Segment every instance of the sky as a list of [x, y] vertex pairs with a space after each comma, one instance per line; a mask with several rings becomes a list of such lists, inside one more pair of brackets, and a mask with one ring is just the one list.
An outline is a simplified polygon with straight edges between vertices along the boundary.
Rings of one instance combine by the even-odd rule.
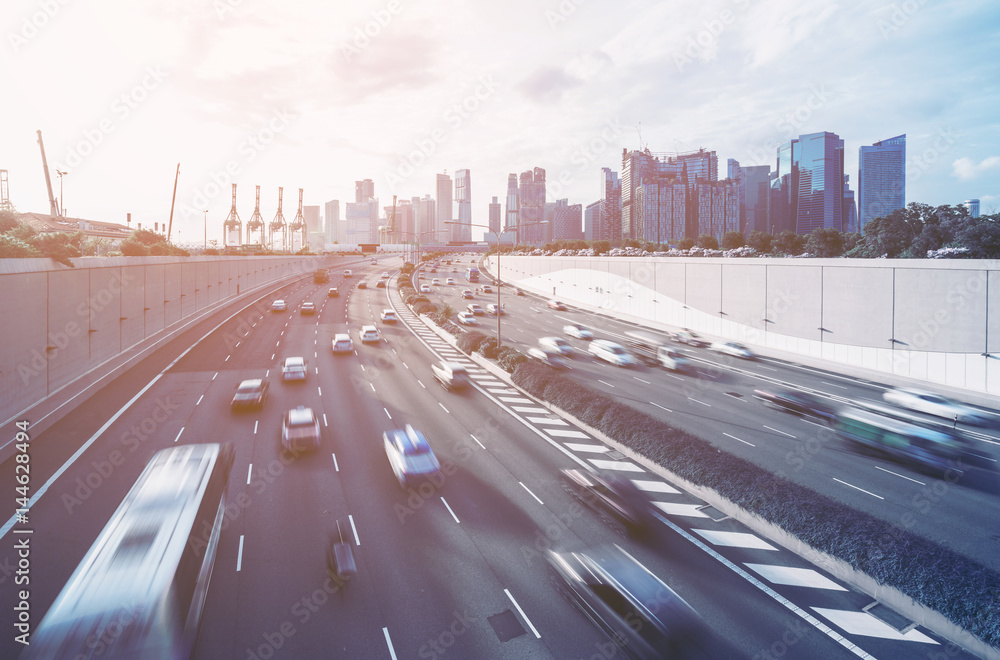
[[620, 172], [622, 149], [649, 148], [653, 153], [716, 150], [723, 178], [728, 157], [747, 165], [774, 164], [777, 145], [801, 134], [830, 130], [845, 140], [845, 169], [856, 191], [858, 147], [901, 134], [907, 134], [906, 201], [939, 205], [980, 198], [983, 212], [1000, 212], [1000, 8], [996, 0], [819, 3], [796, 0], [621, 1], [573, 0], [387, 0], [340, 2], [256, 0], [7, 0], [0, 23], [3, 108], [0, 124], [0, 169], [8, 169], [10, 199], [19, 211], [48, 212], [49, 206], [36, 131], [42, 131], [54, 191], [70, 217], [124, 223], [128, 212], [145, 227], [169, 218], [175, 174], [180, 164], [173, 229], [175, 243], [202, 243], [207, 215], [207, 238], [219, 240], [232, 202], [231, 183], [238, 183], [237, 211], [245, 224], [254, 211], [254, 185], [261, 185], [261, 213], [266, 223], [276, 215], [278, 186], [284, 187], [283, 216], [293, 219], [301, 187], [306, 205], [354, 201], [354, 180], [372, 178], [380, 205], [434, 193], [436, 173], [471, 169], [473, 222], [486, 224], [491, 197], [504, 201], [508, 174], [539, 167], [547, 170], [547, 199], [586, 205], [598, 199], [601, 167]]

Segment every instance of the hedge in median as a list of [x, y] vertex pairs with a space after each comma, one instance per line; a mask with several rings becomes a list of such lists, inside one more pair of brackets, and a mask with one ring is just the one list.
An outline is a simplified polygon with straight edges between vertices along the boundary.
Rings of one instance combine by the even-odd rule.
[[547, 366], [530, 360], [518, 366], [512, 377], [515, 384], [534, 396], [547, 401], [689, 481], [711, 489], [738, 506], [774, 524], [818, 550], [837, 557], [884, 584], [892, 586], [993, 646], [1000, 644], [1000, 618], [997, 614], [997, 603], [1000, 592], [1000, 574], [967, 557], [895, 525], [842, 504], [801, 485], [782, 478], [746, 460], [721, 451], [707, 441], [563, 376]]

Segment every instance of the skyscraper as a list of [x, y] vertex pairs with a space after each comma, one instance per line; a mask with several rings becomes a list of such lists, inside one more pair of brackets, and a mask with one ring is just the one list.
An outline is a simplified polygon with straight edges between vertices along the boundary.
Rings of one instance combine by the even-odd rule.
[[453, 183], [451, 178], [446, 173], [436, 174], [435, 200], [436, 200], [437, 217], [433, 229], [442, 232], [434, 238], [445, 240], [452, 240], [452, 230], [456, 228], [444, 223], [453, 221]]
[[471, 181], [469, 169], [460, 169], [455, 172], [455, 199], [457, 203], [458, 221], [461, 225], [451, 225], [450, 228], [454, 230], [451, 234], [454, 241], [471, 242], [472, 207], [471, 202]]
[[[660, 154], [654, 154], [648, 150], [630, 151], [623, 149], [623, 161], [621, 179], [621, 217], [623, 237], [645, 240], [653, 240], [645, 237], [663, 232], [655, 227], [646, 228], [644, 224], [650, 208], [650, 194], [642, 189], [643, 184], [651, 184], [659, 180], [678, 182], [686, 187], [690, 193], [693, 186], [700, 181], [713, 182], [718, 181], [718, 160], [715, 152], [702, 149], [693, 152]], [[690, 218], [690, 206], [688, 206], [689, 219], [687, 229], [689, 233], [696, 231], [696, 225]], [[660, 219], [650, 217], [649, 222], [656, 223]]]
[[618, 173], [605, 166], [602, 170], [600, 197], [600, 208], [597, 222], [594, 229], [594, 239], [599, 240], [608, 240], [617, 245], [622, 239], [622, 203], [621, 182], [618, 177]]
[[326, 238], [326, 242], [331, 244], [341, 242], [340, 209], [339, 200], [332, 200], [325, 203], [324, 216]]
[[970, 199], [964, 201], [963, 204], [967, 210], [970, 217], [975, 218], [980, 218], [980, 199]]
[[843, 221], [844, 141], [835, 134], [828, 132], [799, 135], [798, 182], [798, 195], [795, 219], [795, 231], [799, 234], [808, 234], [818, 228], [830, 228], [841, 230]]
[[506, 208], [504, 225], [504, 229], [511, 228], [515, 228], [518, 224], [519, 211], [518, 198], [518, 177], [514, 172], [508, 175], [508, 181], [506, 199]]
[[488, 219], [488, 223], [490, 230], [498, 236], [501, 232], [501, 218], [502, 214], [501, 207], [497, 196], [493, 196], [492, 201], [489, 206]]
[[598, 200], [588, 205], [584, 210], [584, 240], [597, 240], [599, 228], [601, 224], [601, 212], [602, 200]]
[[879, 217], [884, 217], [892, 211], [905, 208], [905, 184], [906, 136], [904, 134], [895, 137], [879, 141], [870, 146], [859, 147], [858, 192], [858, 207], [859, 227], [857, 231], [862, 231], [866, 223]]
[[551, 223], [552, 231], [552, 240], [577, 240], [583, 238], [582, 221], [583, 208], [581, 204], [570, 205], [567, 199], [561, 199], [556, 202]]
[[374, 198], [374, 185], [373, 180], [369, 179], [356, 181], [356, 196], [355, 203], [361, 203], [366, 202], [370, 199]]
[[325, 242], [325, 236], [323, 230], [320, 210], [320, 206], [316, 205], [303, 206], [303, 218], [306, 224], [306, 239], [312, 250], [322, 249]]
[[741, 230], [746, 235], [755, 230], [767, 233], [769, 212], [769, 185], [771, 169], [768, 165], [740, 167], [740, 177], [737, 184], [739, 188], [738, 196], [741, 206], [740, 216], [741, 222]]
[[858, 216], [855, 201], [855, 192], [850, 188], [849, 181], [849, 175], [844, 174], [843, 197], [843, 212], [842, 231], [854, 233], [859, 231], [858, 224]]
[[541, 223], [544, 218], [544, 211], [546, 196], [546, 171], [542, 168], [537, 167], [521, 173], [519, 178], [518, 197], [518, 243], [539, 244], [544, 241], [545, 231]]

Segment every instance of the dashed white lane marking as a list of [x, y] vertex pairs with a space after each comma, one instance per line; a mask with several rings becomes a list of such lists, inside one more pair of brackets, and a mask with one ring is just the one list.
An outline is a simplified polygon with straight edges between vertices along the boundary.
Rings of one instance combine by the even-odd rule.
[[895, 472], [890, 470], [885, 469], [878, 466], [872, 466], [876, 469], [893, 475], [910, 481], [916, 483], [920, 485], [926, 485], [926, 483], [906, 476]]
[[590, 459], [590, 462], [596, 467], [601, 469], [614, 470], [629, 472], [644, 472], [643, 468], [633, 463], [625, 461], [619, 461], [595, 459]]
[[882, 500], [885, 498], [876, 494], [849, 483], [833, 477], [833, 480], [859, 491], [867, 494]]
[[514, 598], [508, 589], [504, 588], [505, 594], [506, 594], [520, 614], [522, 618], [533, 632], [537, 639], [540, 639], [541, 635], [540, 634], [532, 623], [527, 617], [523, 610]]
[[394, 650], [393, 644], [392, 644], [388, 629], [387, 627], [383, 627], [382, 631], [392, 660], [398, 660]]
[[244, 539], [244, 535], [240, 535], [237, 563], [236, 570], [237, 572], [241, 572], [242, 560], [243, 549]]
[[511, 406], [512, 409], [518, 412], [540, 414], [544, 414], [548, 411], [542, 408], [527, 406]]
[[743, 565], [754, 571], [773, 584], [792, 586], [799, 586], [840, 591], [848, 590], [812, 569], [781, 566], [765, 564], [746, 563]]
[[849, 611], [811, 607], [810, 609], [850, 634], [860, 635], [900, 641], [909, 641], [933, 644], [939, 643], [915, 629], [910, 630], [904, 634], [898, 631], [874, 616], [866, 612]]
[[540, 504], [543, 504], [542, 500], [539, 499], [523, 482], [519, 482], [522, 487]]
[[753, 534], [738, 532], [730, 532], [696, 529], [692, 529], [692, 531], [700, 535], [714, 545], [720, 546], [737, 547], [752, 549], [759, 549], [777, 551], [776, 548]]
[[450, 506], [442, 496], [440, 499], [457, 524], [460, 524], [460, 521]]
[[546, 424], [558, 426], [568, 426], [568, 423], [561, 419], [554, 419], [539, 417], [526, 417], [527, 421], [537, 424]]
[[680, 491], [665, 483], [660, 481], [638, 480], [632, 480], [636, 487], [647, 492], [671, 494], [679, 494]]
[[552, 436], [557, 437], [587, 439], [590, 437], [585, 433], [579, 431], [568, 429], [559, 429], [555, 428], [551, 429], [545, 428], [545, 432]]
[[604, 445], [583, 444], [571, 443], [566, 443], [565, 446], [573, 451], [589, 453], [605, 453], [611, 450], [610, 448]]
[[752, 443], [748, 442], [730, 434], [724, 432], [723, 435], [740, 442], [748, 445], [752, 447], [756, 446]]
[[797, 437], [793, 435], [766, 425], [762, 425], [763, 427], [764, 428], [772, 431], [786, 436], [794, 439]]
[[700, 509], [705, 505], [698, 503], [690, 504], [666, 502], [661, 502], [657, 501], [652, 503], [667, 515], [700, 518], [708, 518], [709, 516]]

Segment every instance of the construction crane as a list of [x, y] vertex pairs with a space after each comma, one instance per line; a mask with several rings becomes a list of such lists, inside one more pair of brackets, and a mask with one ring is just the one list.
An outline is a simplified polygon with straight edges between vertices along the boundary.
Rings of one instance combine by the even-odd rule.
[[176, 170], [171, 204], [168, 228], [166, 238], [166, 240], [169, 244], [172, 227], [172, 222], [175, 204], [178, 179], [179, 177], [180, 163], [178, 163]]
[[16, 209], [9, 199], [8, 180], [8, 170], [4, 169], [0, 169], [0, 211], [7, 211], [16, 213]]
[[41, 131], [37, 129], [37, 140], [40, 147], [44, 173], [50, 205], [50, 215], [54, 217], [59, 217], [60, 213], [59, 208], [54, 197], [49, 169], [45, 152]]

